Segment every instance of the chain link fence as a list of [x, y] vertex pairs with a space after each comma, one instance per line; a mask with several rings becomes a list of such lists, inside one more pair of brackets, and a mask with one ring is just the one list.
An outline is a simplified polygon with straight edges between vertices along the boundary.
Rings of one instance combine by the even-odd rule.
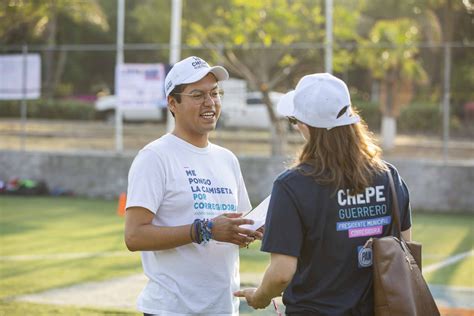
[[[445, 146], [455, 148], [458, 143], [468, 155], [474, 151], [471, 140], [474, 135], [474, 96], [471, 83], [465, 79], [474, 73], [473, 64], [458, 64], [458, 60], [474, 57], [474, 45], [452, 43], [448, 45], [422, 44], [405, 48], [378, 45], [360, 46], [339, 44], [334, 49], [334, 74], [344, 80], [350, 88], [353, 103], [359, 110], [371, 129], [377, 134], [380, 130], [381, 118], [384, 112], [396, 116], [398, 139], [412, 139], [414, 135], [428, 144], [445, 142]], [[99, 96], [113, 94], [116, 45], [28, 45], [28, 53], [37, 53], [41, 55], [42, 90], [41, 99], [27, 102], [27, 117], [37, 119], [80, 120], [99, 126], [107, 123], [107, 114], [94, 110], [94, 103]], [[285, 76], [270, 89], [283, 93], [293, 88], [299, 79], [306, 74], [324, 71], [324, 45], [301, 43], [287, 46], [277, 45], [266, 47], [251, 44], [244, 47], [230, 47], [222, 45], [209, 45], [205, 47], [182, 47], [181, 56], [197, 55], [214, 64], [222, 64], [228, 67], [232, 77], [238, 78], [239, 74], [227, 61], [226, 56], [237, 56], [250, 69], [259, 75], [263, 82], [268, 82], [283, 71]], [[124, 63], [167, 63], [170, 46], [163, 44], [126, 44], [124, 48]], [[17, 136], [22, 131], [12, 125], [21, 115], [21, 101], [0, 101], [0, 116], [4, 141], [0, 141], [0, 147], [7, 148], [15, 147], [15, 142], [6, 138]], [[268, 140], [268, 128], [234, 127], [230, 132], [233, 136], [241, 134], [239, 143], [234, 136], [235, 150], [245, 152], [255, 144], [256, 149], [247, 152], [258, 155], [262, 143]], [[395, 56], [394, 61], [398, 63], [395, 79], [391, 81], [375, 66], [367, 67], [366, 56], [372, 56], [376, 63], [379, 56], [400, 54], [401, 50], [403, 56]], [[221, 126], [212, 136], [215, 141], [224, 145], [231, 143], [227, 138], [225, 126]], [[21, 54], [24, 46], [0, 46], [0, 54]], [[449, 100], [449, 111], [448, 130], [443, 130], [443, 113]], [[290, 130], [290, 144], [300, 145], [300, 141], [297, 134]], [[160, 136], [164, 129], [156, 129], [157, 133], [142, 141], [138, 145]], [[138, 146], [126, 139], [125, 150], [136, 150]], [[88, 149], [112, 150], [113, 146], [92, 146]], [[163, 119], [153, 124], [143, 123], [145, 127], [164, 125]], [[34, 138], [34, 132], [24, 126], [24, 133]], [[247, 83], [248, 91], [259, 89], [255, 84]], [[125, 135], [136, 127], [136, 123], [124, 130]], [[113, 135], [109, 135], [108, 144], [113, 143]], [[227, 112], [224, 99], [223, 113]], [[225, 91], [228, 97], [234, 91]], [[270, 151], [264, 150], [262, 154], [268, 155]], [[447, 46], [450, 54], [446, 59]], [[446, 67], [446, 62], [450, 62], [450, 67]], [[447, 70], [450, 74], [445, 76]]]

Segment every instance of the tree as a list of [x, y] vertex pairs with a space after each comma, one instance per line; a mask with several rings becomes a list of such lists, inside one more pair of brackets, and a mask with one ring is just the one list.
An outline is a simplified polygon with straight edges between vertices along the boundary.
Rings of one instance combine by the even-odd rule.
[[55, 49], [58, 42], [58, 18], [61, 16], [66, 16], [73, 20], [77, 25], [86, 24], [95, 25], [104, 31], [108, 30], [108, 26], [106, 18], [100, 6], [96, 0], [90, 0], [86, 1], [74, 0], [22, 1], [8, 0], [2, 4], [3, 6], [0, 14], [4, 15], [0, 23], [0, 37], [7, 44], [21, 44], [32, 41], [35, 42], [46, 43], [49, 49], [45, 52], [45, 77], [44, 84], [46, 97], [51, 98], [60, 80], [67, 59], [66, 51], [60, 51], [56, 54]]
[[382, 129], [383, 147], [386, 149], [392, 149], [394, 145], [394, 138], [396, 131], [396, 118], [399, 114], [400, 108], [410, 102], [412, 95], [413, 83], [427, 83], [427, 75], [418, 58], [418, 49], [417, 45], [420, 39], [420, 32], [416, 22], [407, 18], [392, 20], [381, 20], [376, 22], [370, 31], [369, 36], [365, 43], [367, 46], [359, 51], [359, 61], [370, 69], [373, 77], [381, 81], [381, 94], [380, 103], [383, 116], [382, 123]]
[[[286, 86], [294, 87], [296, 75], [312, 73], [317, 69], [318, 60], [322, 61], [322, 54], [317, 53], [325, 39], [324, 28], [324, 17], [322, 11], [321, 1], [316, 2], [309, 0], [302, 1], [270, 0], [255, 1], [233, 0], [216, 6], [212, 20], [212, 24], [201, 18], [192, 17], [187, 22], [191, 30], [186, 37], [186, 41], [189, 45], [221, 47], [213, 50], [215, 59], [223, 61], [228, 68], [235, 74], [245, 79], [252, 90], [260, 91], [272, 122], [272, 155], [281, 155], [285, 152], [286, 136], [286, 123], [278, 119], [271, 100], [269, 96], [269, 92], [290, 80]], [[335, 33], [339, 32], [344, 35], [345, 39], [354, 40], [355, 33], [349, 31], [352, 23], [356, 23], [356, 19], [349, 20], [347, 24], [342, 23], [335, 25]], [[343, 49], [340, 49], [334, 59], [338, 69], [346, 67], [351, 61]], [[334, 11], [343, 16], [351, 16], [350, 11], [340, 7]], [[291, 47], [296, 43], [301, 46]]]
[[[359, 63], [369, 69], [375, 79], [381, 81], [382, 98], [380, 99], [383, 116], [382, 136], [385, 148], [392, 148], [396, 127], [396, 118], [401, 107], [408, 104], [412, 97], [414, 89], [423, 86], [427, 87], [430, 99], [437, 94], [432, 91], [440, 91], [443, 80], [442, 73], [443, 65], [441, 61], [443, 57], [442, 42], [449, 43], [453, 41], [465, 42], [469, 40], [468, 24], [472, 25], [472, 20], [469, 16], [473, 6], [467, 1], [439, 0], [414, 0], [408, 1], [389, 0], [382, 2], [372, 2], [363, 11], [362, 25], [365, 25], [365, 30], [360, 34], [366, 38], [365, 45], [359, 51]], [[454, 60], [454, 69], [460, 64], [465, 65], [469, 64], [469, 49], [458, 50], [458, 54]], [[461, 71], [454, 77], [455, 81], [462, 77], [461, 82], [470, 82], [467, 72]], [[422, 51], [419, 46], [422, 42], [424, 47]], [[393, 129], [386, 129], [387, 125], [391, 125]], [[462, 66], [457, 69], [466, 69]]]
[[[129, 42], [152, 43], [159, 43], [167, 45], [169, 43], [171, 12], [171, 0], [143, 0], [136, 3], [135, 7], [130, 12], [130, 18], [127, 22], [127, 27], [126, 31], [128, 36]], [[134, 52], [133, 60], [134, 58], [138, 62], [156, 62], [158, 61], [167, 63], [169, 58], [169, 53], [168, 49], [158, 49], [150, 54]]]
[[[440, 32], [443, 44], [446, 45], [453, 43], [461, 44], [462, 43], [472, 43], [474, 40], [474, 32], [472, 32], [474, 21], [474, 5], [473, 1], [433, 0], [426, 0], [428, 7], [432, 10], [442, 26]], [[461, 107], [463, 103], [474, 100], [474, 95], [472, 87], [474, 84], [474, 73], [472, 61], [473, 51], [472, 47], [452, 49], [452, 55], [451, 98], [455, 106], [459, 107], [458, 112], [462, 111]], [[438, 50], [433, 58], [434, 62], [433, 64], [439, 75], [438, 81], [440, 84], [443, 80], [441, 76], [444, 64], [439, 62], [443, 58], [444, 50]]]

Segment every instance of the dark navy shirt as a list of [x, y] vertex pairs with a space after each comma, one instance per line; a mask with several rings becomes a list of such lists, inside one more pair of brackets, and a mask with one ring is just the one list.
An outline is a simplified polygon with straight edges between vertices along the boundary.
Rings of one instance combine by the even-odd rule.
[[[286, 313], [293, 315], [329, 315], [333, 316], [358, 315], [373, 315], [373, 307], [371, 252], [362, 246], [371, 237], [379, 237], [389, 235], [392, 227], [391, 193], [389, 184], [388, 175], [384, 173], [375, 177], [373, 184], [362, 193], [352, 196], [347, 188], [335, 190], [332, 186], [319, 184], [311, 177], [306, 174], [313, 168], [308, 165], [301, 166], [284, 172], [275, 180], [266, 221], [261, 250], [266, 252], [282, 254], [297, 257], [297, 270], [292, 280], [284, 292], [283, 301], [286, 306]], [[394, 167], [388, 164], [394, 179], [400, 206], [401, 231], [411, 228], [411, 211], [409, 203], [409, 193], [406, 185]]]

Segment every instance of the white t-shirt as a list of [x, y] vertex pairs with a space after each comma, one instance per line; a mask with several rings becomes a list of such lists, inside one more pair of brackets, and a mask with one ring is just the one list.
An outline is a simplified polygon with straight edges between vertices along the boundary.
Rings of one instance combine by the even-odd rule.
[[[126, 208], [137, 206], [146, 208], [155, 214], [152, 224], [158, 226], [176, 226], [190, 224], [197, 218], [213, 218], [223, 213], [244, 212], [250, 210], [251, 206], [241, 173], [237, 158], [228, 150], [210, 143], [206, 148], [196, 147], [171, 134], [167, 134], [142, 148], [134, 160], [130, 169]], [[240, 286], [238, 245], [212, 241], [206, 244], [192, 243], [172, 249], [160, 251], [142, 251], [142, 264], [149, 281], [139, 297], [137, 305], [139, 310], [146, 313], [161, 315], [238, 315], [239, 300], [232, 295]]]

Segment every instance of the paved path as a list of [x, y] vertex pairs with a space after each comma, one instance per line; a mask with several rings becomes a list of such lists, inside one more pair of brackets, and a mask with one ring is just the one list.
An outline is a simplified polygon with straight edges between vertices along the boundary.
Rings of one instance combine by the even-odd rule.
[[[86, 307], [111, 308], [118, 309], [135, 310], [135, 302], [139, 293], [146, 283], [146, 279], [143, 274], [139, 274], [110, 280], [101, 282], [89, 282], [65, 288], [55, 289], [35, 294], [19, 296], [15, 300], [57, 305], [72, 305]], [[451, 308], [470, 310], [474, 310], [474, 288], [449, 287], [443, 286], [431, 285], [430, 288], [439, 306]], [[241, 282], [243, 286], [252, 286], [261, 282], [262, 274], [243, 273], [241, 276]], [[279, 299], [280, 306], [282, 305]]]
[[[142, 274], [135, 275], [98, 282], [88, 282], [64, 288], [59, 288], [33, 294], [15, 297], [16, 300], [23, 301], [56, 305], [67, 305], [114, 309], [135, 310], [136, 298], [146, 283], [146, 277]], [[469, 315], [474, 314], [474, 288], [460, 287], [451, 287], [435, 285], [429, 285], [438, 306], [450, 309], [448, 313], [444, 311], [443, 315]], [[474, 256], [474, 251], [472, 250], [448, 258], [440, 262], [424, 267], [423, 273], [429, 273], [457, 262], [468, 256]], [[241, 273], [241, 287], [255, 286], [261, 282], [262, 273]], [[81, 257], [97, 256], [97, 253], [81, 253], [71, 254], [44, 255], [39, 257], [58, 258]], [[37, 259], [38, 256], [0, 256], [0, 260], [19, 261]], [[123, 255], [123, 252], [106, 252], [99, 255], [106, 256], [112, 256]], [[244, 303], [241, 307], [242, 315], [252, 310]], [[260, 314], [264, 315], [273, 311], [273, 307], [269, 307]], [[282, 306], [281, 299], [276, 300]]]
[[93, 307], [110, 308], [134, 310], [136, 298], [146, 282], [146, 278], [143, 274], [139, 274], [100, 282], [88, 282], [64, 288], [58, 288], [34, 294], [20, 296], [15, 299], [17, 300], [38, 303], [57, 305], [70, 305], [86, 307]]
[[[33, 294], [14, 297], [15, 300], [56, 305], [67, 305], [114, 309], [135, 310], [136, 298], [146, 283], [146, 277], [142, 274], [135, 275], [98, 282], [89, 282], [63, 288], [59, 288]], [[444, 312], [443, 315], [474, 315], [474, 288], [460, 287], [451, 287], [435, 285], [429, 285], [439, 307], [449, 308], [450, 312]], [[25, 256], [0, 256], [0, 260], [11, 261], [25, 261], [37, 259], [84, 258], [94, 256], [118, 256], [123, 255], [123, 251], [118, 252], [90, 253], [72, 253]], [[472, 250], [448, 258], [423, 268], [423, 274], [432, 272], [457, 262], [468, 256], [474, 256], [474, 251]], [[261, 282], [262, 273], [241, 273], [241, 287], [255, 286]], [[244, 303], [241, 307], [242, 315], [246, 315], [245, 311], [250, 312], [250, 308]], [[261, 316], [274, 309], [269, 307]], [[458, 309], [455, 313], [450, 309]], [[282, 305], [280, 298], [277, 302]]]
[[460, 287], [449, 287], [437, 285], [429, 285], [430, 289], [436, 301], [439, 306], [454, 308], [458, 308], [472, 310], [474, 316], [474, 288]]
[[[136, 310], [135, 303], [138, 295], [146, 283], [146, 277], [142, 274], [129, 276], [100, 282], [89, 282], [64, 288], [60, 288], [46, 291], [34, 294], [19, 296], [14, 300], [45, 304], [58, 305], [69, 305], [85, 307], [107, 308], [129, 310]], [[254, 286], [261, 282], [262, 274], [258, 273], [246, 273], [241, 275], [241, 284], [244, 286]], [[252, 310], [245, 304], [241, 304], [241, 312]], [[282, 310], [281, 298], [276, 300]], [[273, 307], [269, 307], [265, 311], [273, 311]], [[262, 315], [267, 313], [262, 311]]]

